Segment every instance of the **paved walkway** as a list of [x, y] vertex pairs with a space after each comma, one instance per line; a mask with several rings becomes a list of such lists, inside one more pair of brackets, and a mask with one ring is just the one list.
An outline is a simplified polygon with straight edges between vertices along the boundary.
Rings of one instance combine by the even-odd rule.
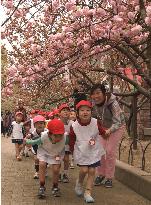
[[[70, 169], [71, 181], [69, 184], [59, 184], [63, 195], [59, 198], [55, 198], [50, 194], [51, 182], [51, 168], [49, 168], [49, 175], [46, 180], [46, 186], [47, 190], [46, 193], [47, 195], [45, 200], [40, 200], [36, 197], [39, 186], [38, 180], [33, 179], [34, 170], [33, 163], [33, 157], [27, 158], [23, 158], [23, 161], [19, 162], [15, 160], [15, 156], [14, 147], [11, 143], [10, 138], [1, 138], [2, 159], [1, 170], [2, 175], [1, 192], [2, 190], [1, 197], [1, 204], [4, 205], [44, 205], [42, 204], [49, 205], [81, 205], [85, 204], [82, 199], [75, 196], [74, 190], [74, 186], [77, 175], [77, 169], [71, 170]], [[142, 197], [119, 182], [115, 180], [114, 183], [114, 188], [110, 189], [107, 189], [103, 187], [95, 187], [94, 189], [95, 205], [128, 205], [126, 204], [133, 205], [151, 205], [151, 202], [146, 199]]]

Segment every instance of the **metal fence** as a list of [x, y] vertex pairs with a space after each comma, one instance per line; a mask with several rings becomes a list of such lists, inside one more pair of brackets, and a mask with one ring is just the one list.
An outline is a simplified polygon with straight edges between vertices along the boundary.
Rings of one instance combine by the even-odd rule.
[[[123, 137], [119, 145], [118, 155], [118, 159], [122, 161], [124, 161], [131, 165], [135, 166], [141, 168], [141, 170], [143, 170], [151, 173], [151, 140], [146, 141], [138, 139], [132, 140], [132, 139], [127, 137]], [[137, 141], [137, 150], [134, 150], [133, 146]], [[147, 163], [147, 168], [146, 165], [146, 161]], [[138, 160], [135, 159], [137, 158]]]

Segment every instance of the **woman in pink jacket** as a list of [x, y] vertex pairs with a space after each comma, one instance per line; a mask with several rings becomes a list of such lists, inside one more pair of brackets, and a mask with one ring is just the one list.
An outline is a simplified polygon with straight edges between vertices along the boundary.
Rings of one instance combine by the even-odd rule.
[[109, 136], [108, 139], [105, 139], [101, 138], [101, 145], [102, 143], [107, 154], [101, 160], [101, 166], [97, 168], [97, 176], [95, 180], [95, 186], [99, 185], [104, 184], [106, 188], [111, 188], [112, 186], [112, 180], [114, 176], [115, 168], [116, 156], [116, 152], [118, 144], [123, 134], [125, 126], [124, 114], [119, 105], [114, 95], [110, 93], [106, 93], [105, 85], [101, 84], [95, 84], [91, 89], [91, 98], [94, 104], [93, 108], [93, 112], [92, 116], [100, 120], [102, 124], [102, 126], [106, 128], [106, 131]]

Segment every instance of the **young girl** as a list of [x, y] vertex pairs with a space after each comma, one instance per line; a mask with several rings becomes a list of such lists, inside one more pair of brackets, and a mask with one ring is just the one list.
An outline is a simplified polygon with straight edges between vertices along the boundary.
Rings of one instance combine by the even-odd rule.
[[[70, 109], [69, 105], [64, 103], [65, 104], [60, 105], [59, 109], [58, 107], [60, 119], [64, 124], [66, 135], [69, 135], [71, 124], [72, 126], [73, 121], [71, 120], [69, 120], [70, 114]], [[70, 152], [69, 149], [69, 145], [66, 145], [65, 148], [64, 164], [64, 170], [62, 176], [60, 174], [60, 181], [65, 182], [63, 183], [68, 183], [69, 181], [69, 173], [68, 175], [69, 167], [69, 156]]]
[[19, 162], [20, 161], [22, 160], [21, 157], [20, 153], [23, 147], [23, 137], [25, 133], [23, 127], [23, 121], [22, 123], [23, 117], [23, 113], [21, 112], [16, 112], [15, 117], [15, 122], [14, 120], [9, 128], [8, 132], [8, 136], [10, 136], [12, 133], [12, 144], [13, 142], [15, 144], [16, 158]]
[[[26, 121], [25, 121], [23, 125], [24, 127], [25, 133], [24, 138], [30, 138], [31, 136], [30, 130], [31, 128], [31, 120], [30, 119]], [[29, 157], [29, 149], [24, 143], [23, 146], [23, 150], [22, 148], [23, 152], [23, 153], [25, 157]]]
[[76, 121], [76, 111], [73, 109], [71, 109], [69, 119], [73, 121]]
[[[73, 121], [76, 121], [76, 111], [73, 109], [71, 109], [69, 119]], [[71, 155], [70, 162], [70, 169], [74, 169], [74, 160], [73, 155]]]
[[[33, 120], [34, 125], [35, 129], [34, 130], [31, 134], [31, 139], [35, 140], [36, 139], [40, 138], [41, 137], [41, 133], [45, 131], [47, 131], [47, 129], [45, 127], [45, 118], [43, 116], [39, 115], [38, 115], [34, 117]], [[37, 155], [38, 145], [36, 144], [32, 146], [33, 154], [34, 152], [35, 167], [35, 171], [36, 171], [34, 175], [34, 179], [38, 179], [40, 177], [38, 176], [39, 170], [39, 158], [38, 160]]]
[[87, 173], [88, 176], [86, 184], [86, 188], [84, 193], [84, 199], [87, 203], [91, 203], [95, 202], [91, 195], [94, 177], [95, 177], [95, 170], [97, 166], [100, 166], [100, 162], [101, 156], [105, 154], [103, 147], [100, 142], [101, 135], [105, 136], [105, 131], [102, 127], [97, 120], [91, 117], [91, 113], [92, 107], [90, 102], [88, 101], [82, 100], [76, 105], [77, 113], [77, 121], [73, 123], [70, 132], [69, 139], [69, 143], [71, 152], [73, 152], [74, 160], [80, 168], [79, 175], [79, 176], [76, 182], [75, 191], [78, 196], [79, 196], [83, 195], [83, 189], [82, 187], [84, 179]]
[[59, 197], [61, 193], [60, 194], [60, 190], [58, 187], [59, 171], [60, 173], [61, 162], [64, 156], [65, 148], [65, 140], [66, 140], [64, 135], [65, 131], [63, 122], [61, 120], [57, 119], [53, 119], [52, 121], [49, 121], [48, 126], [48, 131], [42, 132], [41, 137], [36, 140], [26, 140], [26, 144], [30, 144], [34, 145], [35, 144], [39, 145], [39, 147], [37, 153], [37, 157], [39, 160], [39, 171], [40, 187], [38, 195], [40, 199], [45, 197], [45, 179], [46, 163], [51, 164], [52, 166], [53, 178], [53, 182], [52, 193], [55, 197]]

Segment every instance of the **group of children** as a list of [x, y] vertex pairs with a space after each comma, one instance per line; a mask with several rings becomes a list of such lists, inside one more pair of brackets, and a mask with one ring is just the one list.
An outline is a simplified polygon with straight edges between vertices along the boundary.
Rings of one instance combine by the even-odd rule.
[[[59, 187], [59, 181], [63, 181], [64, 183], [68, 183], [70, 181], [68, 173], [69, 167], [69, 155], [71, 154], [73, 160], [74, 158], [74, 162], [79, 168], [79, 175], [76, 181], [75, 189], [75, 193], [79, 196], [83, 196], [86, 203], [93, 203], [94, 199], [92, 196], [92, 190], [95, 176], [95, 172], [96, 168], [100, 166], [102, 156], [105, 155], [105, 151], [100, 141], [101, 137], [107, 139], [109, 135], [98, 120], [92, 117], [92, 106], [90, 102], [86, 100], [81, 100], [76, 106], [76, 112], [70, 110], [69, 104], [64, 104], [60, 105], [58, 109], [53, 111], [49, 116], [50, 120], [46, 120], [42, 115], [38, 115], [32, 112], [32, 119], [29, 120], [23, 123], [22, 121], [23, 117], [23, 113], [19, 112], [15, 113], [15, 120], [12, 124], [9, 130], [9, 135], [12, 134], [12, 141], [15, 145], [16, 154], [16, 158], [18, 161], [22, 161], [21, 155], [21, 151], [23, 147], [27, 149], [31, 149], [34, 154], [35, 166], [35, 173], [34, 178], [39, 178], [40, 186], [38, 194], [39, 198], [45, 198], [45, 177], [46, 173], [47, 165], [52, 165], [52, 193], [55, 197], [59, 197], [61, 194]], [[86, 174], [87, 178], [85, 190], [83, 188], [83, 184]], [[64, 163], [63, 171], [61, 174], [61, 164]], [[73, 167], [73, 161], [71, 160], [71, 167]]]

